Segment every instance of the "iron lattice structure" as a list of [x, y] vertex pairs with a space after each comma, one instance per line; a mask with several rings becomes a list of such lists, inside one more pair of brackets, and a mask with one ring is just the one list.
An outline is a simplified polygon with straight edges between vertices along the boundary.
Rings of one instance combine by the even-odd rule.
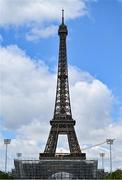
[[[71, 109], [69, 92], [68, 73], [67, 59], [66, 48], [66, 39], [68, 32], [67, 27], [64, 23], [64, 16], [62, 10], [62, 22], [59, 28], [58, 34], [60, 39], [59, 52], [58, 72], [57, 79], [57, 85], [55, 105], [53, 119], [50, 121], [51, 127], [50, 133], [47, 142], [44, 152], [40, 153], [39, 160], [20, 160], [16, 159], [14, 160], [15, 168], [13, 172], [15, 179], [80, 179], [97, 179], [98, 171], [97, 166], [98, 162], [95, 160], [86, 160], [86, 154], [81, 152], [80, 148], [74, 128], [75, 122], [72, 117]], [[70, 154], [56, 154], [56, 150], [58, 138], [58, 134], [66, 134], [68, 138]]]
[[59, 48], [59, 55], [58, 68], [57, 83], [56, 98], [55, 103], [54, 116], [52, 120], [50, 121], [51, 127], [50, 133], [48, 138], [46, 146], [44, 152], [45, 156], [55, 156], [58, 138], [58, 135], [61, 134], [66, 134], [68, 138], [69, 147], [70, 153], [70, 155], [75, 156], [81, 156], [81, 151], [77, 138], [74, 127], [75, 123], [75, 120], [73, 120], [71, 111], [70, 98], [69, 92], [68, 73], [67, 57], [66, 42], [66, 38], [68, 34], [67, 26], [64, 23], [64, 11], [62, 11], [62, 22], [60, 26], [59, 27], [58, 33], [60, 41]]

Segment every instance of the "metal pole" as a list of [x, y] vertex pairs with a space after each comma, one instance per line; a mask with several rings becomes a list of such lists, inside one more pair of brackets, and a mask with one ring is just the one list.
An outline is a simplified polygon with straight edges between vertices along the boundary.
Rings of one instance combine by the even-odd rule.
[[103, 163], [104, 165], [103, 160], [103, 155], [102, 157], [102, 169], [104, 169], [104, 166]]
[[112, 146], [110, 146], [114, 143], [112, 142], [116, 139], [107, 139], [106, 141], [108, 145], [109, 143], [110, 153], [110, 173], [112, 173]]
[[7, 171], [7, 144], [5, 144], [6, 149], [5, 150], [5, 174]]
[[112, 154], [111, 143], [110, 144], [110, 173], [112, 173]]
[[100, 153], [101, 161], [101, 166], [103, 170], [104, 168], [104, 159], [105, 153]]
[[5, 174], [7, 171], [7, 154], [8, 148], [8, 144], [10, 144], [11, 140], [12, 139], [4, 139], [4, 143], [6, 147], [5, 152]]

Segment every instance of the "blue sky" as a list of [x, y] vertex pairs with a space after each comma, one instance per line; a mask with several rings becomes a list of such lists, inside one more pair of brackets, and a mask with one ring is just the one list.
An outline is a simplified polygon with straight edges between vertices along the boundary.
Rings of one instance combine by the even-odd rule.
[[[31, 134], [32, 138], [28, 143], [32, 144], [32, 148], [25, 148], [24, 153], [29, 153], [34, 151], [38, 152], [40, 148], [38, 145], [42, 143], [43, 150], [49, 131], [49, 121], [52, 116], [54, 104], [56, 82], [55, 79], [55, 70], [57, 66], [58, 58], [58, 54], [59, 40], [57, 32], [61, 19], [61, 8], [64, 7], [65, 13], [65, 22], [68, 27], [67, 48], [69, 68], [69, 73], [71, 77], [71, 91], [72, 107], [74, 116], [82, 126], [76, 127], [81, 144], [93, 144], [101, 142], [105, 138], [109, 136], [118, 138], [115, 151], [118, 155], [115, 159], [119, 158], [121, 142], [122, 135], [121, 131], [122, 109], [122, 0], [73, 0], [69, 1], [65, 0], [59, 1], [53, 0], [53, 6], [48, 0], [40, 1], [26, 0], [22, 1], [12, 0], [10, 5], [10, 0], [0, 0], [0, 11], [1, 15], [0, 20], [0, 36], [1, 74], [1, 109], [0, 111], [1, 115], [0, 135], [1, 139], [5, 137], [15, 139], [11, 148], [11, 153], [13, 147], [17, 152], [19, 147], [25, 143], [25, 139], [29, 139]], [[91, 133], [90, 137], [84, 137], [84, 141], [82, 138], [85, 134], [87, 128]], [[90, 157], [94, 155], [99, 150], [91, 152]], [[38, 138], [40, 136], [43, 137], [41, 142]], [[87, 122], [90, 116], [89, 127]], [[104, 151], [109, 148], [103, 147]], [[43, 125], [48, 128], [43, 129]], [[99, 123], [97, 119], [101, 119]], [[0, 150], [3, 148], [1, 144]]]
[[[86, 16], [76, 18], [78, 19], [70, 20], [66, 21], [69, 31], [69, 35], [67, 45], [68, 43], [68, 59], [70, 64], [76, 66], [85, 71], [87, 71], [92, 75], [96, 77], [108, 85], [108, 86], [119, 100], [122, 101], [122, 69], [121, 71], [122, 63], [122, 20], [121, 22], [122, 16], [122, 3], [116, 0], [100, 0], [97, 2], [91, 3], [87, 2], [88, 6], [89, 14]], [[1, 28], [0, 32], [4, 40], [1, 44], [4, 46], [12, 44], [17, 44], [20, 48], [24, 49], [29, 56], [39, 59], [43, 59], [45, 63], [51, 66], [55, 66], [57, 62], [58, 50], [58, 37], [56, 33], [55, 36], [47, 38], [42, 38], [34, 42], [28, 42], [24, 37], [25, 32], [27, 32], [27, 27], [23, 26], [19, 28], [12, 27], [8, 28]], [[58, 25], [59, 21], [54, 24]]]

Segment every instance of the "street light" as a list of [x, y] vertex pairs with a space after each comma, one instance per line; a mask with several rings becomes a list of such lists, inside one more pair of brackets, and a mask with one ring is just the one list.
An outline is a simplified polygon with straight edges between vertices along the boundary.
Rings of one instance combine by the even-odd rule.
[[7, 154], [8, 144], [12, 143], [11, 142], [11, 139], [4, 139], [4, 143], [6, 147], [5, 154], [5, 172], [7, 172]]
[[105, 153], [100, 153], [100, 155], [102, 162], [101, 160], [102, 164], [102, 169], [104, 169], [104, 159]]
[[113, 141], [116, 139], [106, 139], [107, 144], [109, 144], [110, 146], [110, 173], [112, 173], [112, 150], [111, 146], [113, 143]]

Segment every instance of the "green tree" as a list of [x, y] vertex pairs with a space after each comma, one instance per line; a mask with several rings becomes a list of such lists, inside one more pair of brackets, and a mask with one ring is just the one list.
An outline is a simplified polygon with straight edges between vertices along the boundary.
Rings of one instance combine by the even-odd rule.
[[105, 179], [122, 179], [122, 170], [121, 169], [117, 169], [117, 170], [111, 173], [110, 173], [103, 178]]
[[13, 179], [13, 177], [7, 173], [5, 173], [1, 171], [0, 172], [0, 179]]

